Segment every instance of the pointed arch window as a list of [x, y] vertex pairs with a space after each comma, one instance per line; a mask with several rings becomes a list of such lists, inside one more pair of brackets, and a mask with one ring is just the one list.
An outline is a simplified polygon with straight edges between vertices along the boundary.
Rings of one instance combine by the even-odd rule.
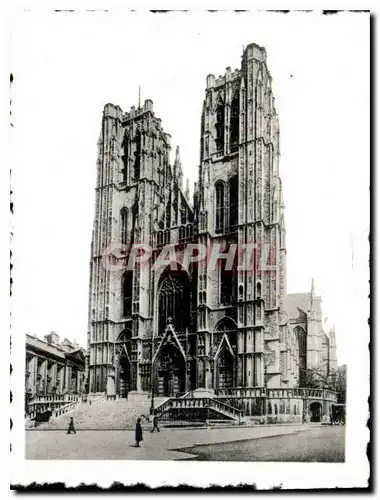
[[185, 207], [183, 205], [180, 210], [181, 224], [186, 224], [187, 218], [187, 212]]
[[216, 206], [215, 229], [216, 233], [222, 233], [224, 230], [224, 222], [225, 200], [225, 195], [224, 184], [222, 181], [218, 181], [215, 186], [216, 202]]
[[231, 152], [236, 151], [238, 147], [239, 139], [239, 93], [240, 92], [236, 91], [233, 98], [231, 105], [230, 128], [230, 146]]
[[132, 301], [133, 279], [133, 275], [132, 271], [128, 271], [123, 275], [122, 282], [122, 306], [123, 304], [122, 317], [127, 318], [132, 315]]
[[215, 126], [216, 130], [216, 137], [215, 141], [216, 145], [216, 150], [219, 151], [223, 151], [224, 147], [224, 105], [223, 103], [220, 99], [217, 107], [216, 110], [216, 122]]
[[231, 230], [235, 229], [238, 223], [238, 175], [234, 175], [229, 182], [229, 225]]
[[157, 244], [159, 245], [163, 244], [163, 231], [159, 231], [157, 234]]
[[[220, 282], [219, 288], [220, 294], [219, 296], [221, 305], [226, 305], [235, 304], [237, 297], [237, 270], [236, 253], [235, 256], [234, 261], [231, 267], [227, 266], [227, 260], [220, 264], [219, 278]], [[227, 247], [226, 252], [227, 253], [229, 249]]]
[[159, 333], [162, 334], [165, 330], [168, 318], [172, 318], [172, 323], [176, 332], [184, 332], [188, 325], [189, 317], [189, 304], [190, 300], [189, 293], [189, 287], [188, 278], [181, 272], [176, 275], [175, 273], [170, 273], [164, 276], [159, 286]]
[[141, 135], [140, 131], [137, 131], [135, 141], [136, 146], [135, 157], [134, 174], [134, 178], [135, 182], [140, 178], [141, 160]]
[[123, 145], [124, 153], [122, 157], [123, 165], [122, 173], [123, 175], [123, 182], [127, 182], [128, 180], [129, 166], [129, 158], [130, 150], [129, 135], [127, 132], [124, 138]]
[[170, 201], [169, 201], [166, 207], [166, 227], [169, 228], [171, 227], [171, 205]]
[[120, 235], [121, 242], [124, 246], [125, 245], [127, 244], [127, 240], [128, 220], [128, 210], [124, 207], [121, 211], [120, 220], [121, 218]]

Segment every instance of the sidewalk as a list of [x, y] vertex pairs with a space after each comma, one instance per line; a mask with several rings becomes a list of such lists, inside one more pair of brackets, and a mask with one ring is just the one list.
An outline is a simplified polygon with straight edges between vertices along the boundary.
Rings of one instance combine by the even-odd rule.
[[160, 433], [152, 433], [144, 430], [144, 440], [139, 448], [134, 447], [134, 431], [127, 430], [123, 431], [79, 431], [75, 434], [67, 435], [65, 431], [26, 431], [26, 459], [79, 459], [130, 460], [177, 460], [191, 458], [195, 456], [175, 450], [201, 445], [223, 443], [298, 433], [310, 429], [308, 424], [293, 426], [264, 426], [243, 428], [213, 429], [162, 429]]

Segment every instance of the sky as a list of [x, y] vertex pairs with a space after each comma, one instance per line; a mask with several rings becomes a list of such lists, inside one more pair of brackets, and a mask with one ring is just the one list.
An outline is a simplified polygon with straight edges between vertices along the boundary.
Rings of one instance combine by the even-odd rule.
[[254, 42], [266, 48], [280, 123], [280, 172], [284, 188], [287, 241], [287, 284], [289, 293], [308, 292], [314, 276], [316, 293], [322, 296], [326, 330], [335, 325], [339, 363], [351, 363], [360, 350], [365, 356], [368, 340], [369, 293], [368, 246], [369, 222], [369, 17], [364, 14], [341, 13], [330, 17], [314, 13], [271, 14], [265, 13], [176, 13], [110, 12], [59, 13], [23, 12], [11, 25], [12, 46], [11, 63], [14, 79], [12, 86], [12, 184], [14, 208], [12, 329], [13, 335], [34, 334], [41, 338], [51, 330], [85, 345], [87, 336], [88, 295], [90, 246], [94, 212], [97, 146], [104, 104], [111, 102], [126, 111], [138, 102], [138, 87], [141, 86], [141, 99], [152, 99], [165, 131], [172, 135], [172, 161], [176, 144], [180, 146], [184, 174], [193, 184], [197, 179], [199, 158], [200, 120], [206, 77], [210, 73], [223, 74], [226, 67], [239, 68], [243, 46]]

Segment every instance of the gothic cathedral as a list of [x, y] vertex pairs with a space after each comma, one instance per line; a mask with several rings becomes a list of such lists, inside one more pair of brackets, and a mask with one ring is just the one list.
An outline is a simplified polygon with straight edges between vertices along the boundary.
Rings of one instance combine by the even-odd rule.
[[[318, 364], [317, 358], [328, 338], [318, 325], [308, 329], [308, 321], [289, 317], [287, 310], [286, 273], [286, 246], [283, 197], [279, 168], [279, 123], [264, 48], [251, 44], [244, 50], [240, 69], [227, 68], [224, 76], [207, 75], [201, 125], [199, 175], [191, 200], [188, 183], [185, 188], [178, 146], [174, 163], [170, 164], [171, 138], [154, 113], [151, 99], [125, 113], [118, 107], [108, 103], [104, 109], [97, 162], [96, 205], [91, 252], [88, 344], [89, 348], [89, 392], [125, 397], [131, 392], [176, 397], [200, 388], [218, 393], [254, 388], [297, 388], [309, 361]], [[244, 249], [252, 248], [252, 265], [243, 267], [239, 263]], [[305, 313], [315, 319], [308, 302]], [[203, 259], [193, 256], [205, 248]]]

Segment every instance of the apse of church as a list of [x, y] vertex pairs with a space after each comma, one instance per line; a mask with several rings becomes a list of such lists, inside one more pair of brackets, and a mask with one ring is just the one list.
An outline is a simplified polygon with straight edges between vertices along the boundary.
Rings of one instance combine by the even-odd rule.
[[[177, 146], [174, 163], [170, 163], [171, 139], [154, 113], [152, 101], [147, 100], [142, 107], [132, 108], [127, 114], [112, 104], [105, 105], [98, 149], [96, 204], [91, 253], [89, 323], [88, 341], [90, 349], [90, 393], [103, 392], [124, 397], [131, 391], [173, 396], [198, 388], [220, 391], [233, 388], [268, 387], [293, 387], [298, 381], [298, 350], [295, 333], [288, 326], [284, 308], [286, 264], [284, 210], [279, 172], [279, 126], [264, 49], [252, 43], [245, 49], [240, 69], [233, 71], [228, 67], [223, 77], [208, 76], [202, 113], [199, 174], [192, 201], [187, 184], [184, 189], [180, 152]], [[185, 264], [190, 244], [209, 249], [203, 259]], [[253, 262], [243, 268], [238, 265], [242, 250], [254, 247]], [[141, 258], [149, 253], [149, 262]]]

